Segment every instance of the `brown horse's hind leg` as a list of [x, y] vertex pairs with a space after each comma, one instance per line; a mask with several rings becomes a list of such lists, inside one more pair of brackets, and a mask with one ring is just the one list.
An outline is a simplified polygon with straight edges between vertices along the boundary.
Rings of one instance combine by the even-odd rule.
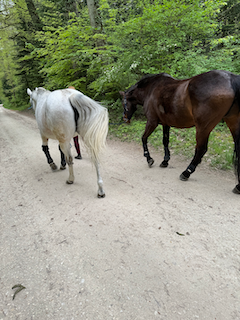
[[185, 181], [186, 181], [195, 170], [197, 166], [197, 165], [201, 163], [202, 158], [207, 151], [208, 147], [208, 140], [210, 132], [208, 133], [203, 133], [197, 132], [196, 135], [197, 145], [195, 150], [195, 154], [193, 159], [190, 164], [187, 168], [180, 176], [180, 180]]
[[168, 126], [163, 126], [163, 141], [165, 156], [164, 154], [164, 159], [160, 165], [160, 167], [164, 168], [168, 166], [168, 162], [170, 159], [170, 152], [168, 147], [169, 145], [169, 135], [170, 127]]
[[234, 142], [234, 147], [235, 145], [234, 152], [233, 163], [235, 168], [235, 172], [238, 179], [238, 185], [236, 185], [232, 191], [236, 194], [240, 194], [240, 121], [238, 118], [238, 112], [237, 114], [226, 118], [224, 118], [224, 120], [229, 128], [233, 138]]
[[154, 161], [151, 157], [148, 149], [147, 142], [148, 138], [155, 129], [157, 127], [158, 123], [152, 123], [148, 121], [147, 120], [146, 128], [145, 126], [145, 131], [142, 137], [142, 141], [144, 153], [144, 157], [148, 158], [147, 159], [148, 165], [150, 167], [153, 165]]

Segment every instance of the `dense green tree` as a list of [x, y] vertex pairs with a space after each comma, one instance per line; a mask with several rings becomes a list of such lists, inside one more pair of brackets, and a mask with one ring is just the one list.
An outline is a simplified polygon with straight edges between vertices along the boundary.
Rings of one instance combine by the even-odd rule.
[[226, 4], [226, 5], [222, 7], [218, 16], [219, 24], [219, 31], [222, 36], [233, 35], [239, 33], [240, 29], [240, 4], [239, 0], [229, 0]]
[[[2, 53], [1, 58], [3, 63], [2, 88], [4, 96], [8, 98], [8, 103], [13, 107], [19, 107], [26, 102], [25, 88], [31, 85], [35, 86], [44, 82], [39, 73], [39, 63], [31, 55], [33, 46], [37, 44], [36, 35], [35, 37], [36, 31], [42, 30], [42, 25], [34, 4], [31, 0], [23, 1], [25, 0], [15, 0], [12, 4], [12, 2], [5, 3], [5, 11], [1, 17], [1, 25], [3, 29], [2, 35], [3, 34], [5, 40], [1, 39], [2, 49]], [[10, 77], [8, 76], [9, 72], [13, 75]], [[9, 45], [6, 41], [10, 41]]]
[[217, 44], [221, 51], [227, 50], [229, 54], [232, 58], [232, 67], [235, 72], [240, 73], [240, 67], [239, 63], [240, 55], [240, 35], [239, 37], [240, 31], [240, 4], [239, 0], [229, 0], [226, 5], [222, 7], [218, 16], [218, 31], [217, 36], [218, 34]]
[[240, 73], [239, 58], [239, 34], [240, 8], [238, 0], [230, 0], [226, 2], [219, 0], [125, 0], [86, 0], [82, 1], [74, 0], [17, 0], [13, 2], [9, 0], [0, 0], [2, 9], [0, 13], [1, 46], [0, 57], [3, 67], [0, 73], [0, 94], [12, 102], [22, 104], [27, 98], [25, 91], [27, 86], [31, 87], [43, 85], [49, 89], [54, 89], [73, 85], [87, 94], [99, 99], [103, 98], [114, 102], [118, 97], [118, 90], [126, 88], [137, 81], [143, 75], [148, 73], [167, 72], [174, 76], [181, 78], [191, 76], [212, 69], [225, 69]]
[[[108, 37], [110, 62], [105, 66], [103, 74], [92, 85], [97, 90], [112, 90], [132, 84], [144, 74], [149, 73], [167, 72], [176, 77], [186, 77], [215, 68], [220, 68], [234, 70], [231, 67], [232, 57], [225, 51], [215, 50], [214, 39], [217, 39], [216, 34], [218, 26], [217, 19], [217, 15], [224, 3], [223, 1], [180, 1], [154, 1], [154, 4], [149, 3], [144, 5], [143, 12], [130, 18], [129, 20], [114, 27], [114, 20], [108, 20], [108, 30], [112, 30]], [[112, 82], [112, 88], [109, 88], [109, 82]], [[111, 12], [109, 8], [109, 17]]]

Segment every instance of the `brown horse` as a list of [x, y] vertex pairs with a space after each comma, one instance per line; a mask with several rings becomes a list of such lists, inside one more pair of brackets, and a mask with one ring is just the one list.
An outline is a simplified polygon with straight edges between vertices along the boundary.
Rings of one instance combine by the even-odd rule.
[[155, 161], [150, 157], [147, 145], [147, 139], [159, 124], [163, 124], [163, 142], [165, 154], [164, 159], [160, 166], [167, 167], [170, 159], [169, 142], [169, 131], [171, 126], [179, 128], [185, 128], [196, 127], [196, 145], [195, 154], [190, 164], [184, 172], [180, 175], [180, 179], [186, 181], [195, 170], [197, 166], [201, 161], [203, 155], [207, 152], [209, 135], [215, 126], [223, 119], [229, 128], [233, 137], [235, 148], [234, 152], [235, 158], [234, 163], [238, 179], [238, 183], [233, 190], [234, 193], [240, 194], [240, 76], [226, 71], [213, 70], [196, 76], [189, 79], [177, 80], [165, 73], [148, 76], [139, 81], [125, 92], [120, 92], [124, 109], [124, 114], [123, 118], [125, 122], [129, 122], [138, 105], [143, 105], [144, 112], [147, 119], [146, 127], [142, 139], [144, 154], [150, 168]]

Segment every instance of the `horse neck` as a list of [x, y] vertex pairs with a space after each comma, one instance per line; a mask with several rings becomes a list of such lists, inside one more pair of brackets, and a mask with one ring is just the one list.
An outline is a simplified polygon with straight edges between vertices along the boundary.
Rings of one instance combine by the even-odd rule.
[[165, 73], [161, 73], [161, 74], [154, 75], [146, 78], [145, 81], [143, 78], [143, 84], [142, 81], [138, 84], [136, 84], [132, 94], [135, 98], [137, 102], [137, 104], [143, 105], [145, 100], [152, 92], [154, 88], [158, 87], [158, 88], [167, 84], [175, 82], [176, 80], [169, 75]]
[[43, 107], [48, 96], [51, 92], [52, 91], [49, 91], [43, 88], [40, 88], [44, 90], [38, 90], [38, 96], [37, 101], [34, 108], [33, 108], [35, 112], [37, 109], [41, 109]]
[[142, 89], [142, 88], [140, 89], [136, 88], [136, 89], [133, 96], [134, 96], [135, 99], [137, 104], [142, 105], [143, 105], [145, 100], [148, 95], [146, 88]]

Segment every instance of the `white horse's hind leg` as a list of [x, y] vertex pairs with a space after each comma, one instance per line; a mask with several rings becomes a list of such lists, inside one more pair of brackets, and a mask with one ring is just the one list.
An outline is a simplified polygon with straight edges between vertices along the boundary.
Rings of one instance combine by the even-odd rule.
[[96, 170], [97, 174], [98, 191], [98, 198], [103, 198], [105, 197], [105, 193], [103, 189], [103, 181], [101, 175], [100, 176], [100, 171], [98, 162], [96, 162], [95, 165]]
[[45, 155], [47, 159], [48, 163], [53, 171], [57, 170], [57, 167], [50, 155], [48, 145], [48, 139], [42, 136], [42, 149], [45, 154]]
[[65, 156], [60, 147], [60, 146], [59, 144], [59, 149], [61, 157], [61, 163], [60, 170], [65, 170], [66, 168], [66, 163]]
[[74, 180], [73, 165], [73, 160], [70, 149], [70, 141], [62, 143], [60, 142], [59, 144], [61, 149], [65, 156], [66, 163], [68, 164], [69, 170], [69, 176], [67, 181], [65, 182], [68, 184], [73, 184]]

